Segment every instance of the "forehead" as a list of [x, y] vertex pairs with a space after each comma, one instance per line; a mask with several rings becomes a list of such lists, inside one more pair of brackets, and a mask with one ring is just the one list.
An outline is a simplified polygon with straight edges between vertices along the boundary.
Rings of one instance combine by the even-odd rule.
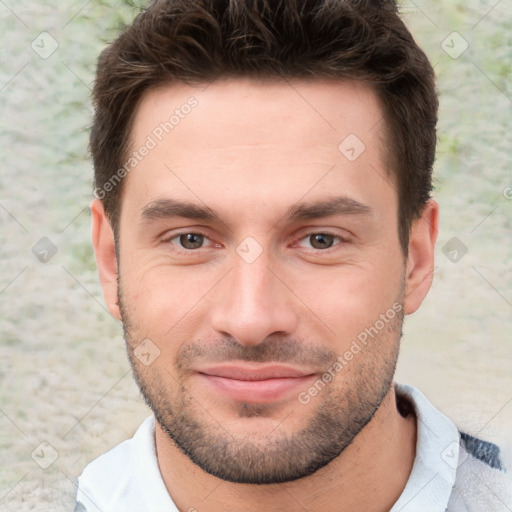
[[208, 198], [219, 206], [228, 202], [248, 205], [257, 202], [262, 206], [272, 197], [282, 201], [283, 208], [306, 193], [312, 196], [335, 192], [345, 194], [367, 203], [367, 196], [384, 194], [383, 201], [395, 192], [388, 181], [385, 156], [383, 112], [376, 94], [371, 87], [361, 82], [316, 80], [311, 82], [240, 79], [222, 79], [209, 84], [196, 85], [170, 84], [147, 91], [141, 99], [134, 120], [131, 136], [131, 150], [136, 152], [145, 146], [151, 147], [128, 176], [125, 192], [135, 191], [140, 200], [148, 202], [163, 194], [185, 195], [190, 199]]
[[[267, 79], [231, 78], [194, 86], [189, 86], [180, 83], [163, 85], [146, 91], [139, 102], [132, 134], [132, 140], [151, 131], [158, 128], [154, 123], [159, 119], [164, 122], [171, 120], [174, 110], [176, 114], [171, 122], [173, 138], [191, 145], [228, 142], [249, 144], [292, 140], [298, 142], [308, 142], [317, 145], [319, 140], [328, 143], [336, 142], [337, 138], [345, 132], [354, 134], [364, 141], [373, 142], [375, 135], [379, 136], [384, 126], [383, 115], [378, 96], [371, 86], [360, 81], [313, 80], [308, 82], [299, 81]], [[192, 97], [198, 108], [189, 109], [186, 104], [191, 102]], [[284, 133], [278, 131], [286, 123], [287, 129]], [[325, 139], [326, 132], [331, 132], [332, 137]], [[198, 137], [193, 136], [194, 130]], [[187, 117], [187, 123], [182, 122]]]

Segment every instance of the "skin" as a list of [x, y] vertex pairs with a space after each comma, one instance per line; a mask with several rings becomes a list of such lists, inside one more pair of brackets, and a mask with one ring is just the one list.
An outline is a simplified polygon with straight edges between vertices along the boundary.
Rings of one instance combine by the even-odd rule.
[[[286, 444], [327, 411], [339, 424], [341, 453], [308, 476], [286, 482], [262, 485], [235, 483], [208, 473], [191, 460], [168, 435], [169, 429], [157, 422], [155, 435], [159, 466], [165, 483], [179, 510], [238, 511], [388, 511], [399, 497], [409, 476], [415, 456], [416, 420], [399, 415], [392, 381], [401, 333], [401, 317], [389, 323], [306, 406], [297, 399], [297, 392], [309, 390], [311, 382], [289, 395], [262, 403], [237, 400], [215, 392], [196, 371], [204, 364], [231, 355], [286, 361], [318, 378], [349, 348], [355, 338], [399, 302], [405, 315], [416, 311], [430, 288], [438, 220], [438, 204], [431, 199], [412, 226], [407, 259], [399, 245], [396, 185], [385, 160], [382, 107], [371, 88], [361, 83], [320, 81], [293, 84], [232, 78], [201, 86], [169, 85], [146, 92], [138, 108], [132, 132], [132, 147], [138, 148], [171, 111], [194, 96], [199, 104], [130, 173], [124, 183], [117, 256], [113, 232], [99, 200], [92, 202], [93, 241], [107, 307], [116, 318], [123, 319], [129, 355], [137, 380], [169, 426], [180, 413], [197, 422], [209, 443], [229, 443], [229, 461], [262, 459], [259, 471], [280, 460], [278, 451], [265, 460], [264, 455]], [[313, 203], [340, 196], [364, 205], [367, 209], [305, 219], [288, 220], [287, 210], [299, 202]], [[157, 201], [171, 198], [211, 209], [220, 216], [215, 220], [185, 218], [142, 214]], [[367, 148], [353, 163], [337, 149], [348, 134], [356, 134]], [[149, 338], [160, 354], [148, 367], [134, 357], [136, 346]], [[236, 249], [248, 236], [256, 240], [261, 254], [249, 264]], [[200, 232], [206, 235], [202, 249], [184, 249], [177, 234]], [[312, 245], [311, 233], [332, 233], [333, 246], [322, 249]], [[368, 422], [349, 436], [349, 427], [366, 413]], [[316, 428], [308, 439], [320, 438]], [[295, 449], [288, 456], [298, 457]]]

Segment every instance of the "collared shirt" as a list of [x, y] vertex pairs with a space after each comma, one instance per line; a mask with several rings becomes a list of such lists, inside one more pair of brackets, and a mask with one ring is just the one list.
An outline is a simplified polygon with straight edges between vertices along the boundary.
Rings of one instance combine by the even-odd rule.
[[[512, 508], [512, 486], [509, 475], [501, 463], [498, 446], [460, 432], [452, 422], [432, 405], [420, 391], [411, 386], [396, 384], [397, 395], [411, 403], [417, 418], [417, 440], [415, 461], [408, 481], [400, 497], [390, 512], [510, 512]], [[134, 436], [93, 461], [86, 467], [79, 479], [77, 501], [74, 512], [179, 512], [167, 490], [158, 467], [155, 444], [155, 416], [150, 416], [140, 426]]]

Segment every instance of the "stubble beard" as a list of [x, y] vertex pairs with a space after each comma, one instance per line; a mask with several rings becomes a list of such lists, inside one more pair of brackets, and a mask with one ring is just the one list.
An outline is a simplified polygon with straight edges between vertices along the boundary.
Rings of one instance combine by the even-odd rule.
[[[305, 426], [289, 435], [279, 426], [265, 436], [243, 434], [232, 431], [215, 419], [215, 410], [208, 412], [206, 404], [201, 404], [186, 390], [182, 378], [170, 378], [170, 372], [186, 365], [191, 353], [202, 353], [201, 344], [196, 342], [178, 354], [175, 368], [167, 370], [156, 364], [146, 367], [135, 357], [133, 350], [143, 338], [137, 335], [128, 305], [124, 303], [121, 282], [119, 282], [119, 301], [127, 350], [134, 376], [143, 397], [163, 430], [169, 438], [192, 462], [211, 475], [229, 482], [248, 484], [274, 484], [292, 481], [311, 475], [328, 464], [341, 454], [372, 419], [391, 387], [396, 367], [403, 322], [403, 309], [351, 362], [350, 383], [345, 377], [346, 368], [307, 404], [299, 407], [315, 408]], [[231, 340], [219, 344], [231, 354], [236, 353], [241, 360], [296, 362], [301, 358], [307, 362], [308, 352], [297, 353], [297, 342], [270, 339], [256, 347], [245, 347]], [[259, 417], [275, 413], [271, 404], [258, 404], [238, 403], [236, 409], [239, 418]], [[314, 356], [315, 361], [337, 359], [337, 354], [321, 349]], [[375, 349], [380, 345], [388, 347], [384, 352]], [[344, 387], [336, 386], [336, 379], [343, 381]], [[398, 301], [403, 305], [403, 290]], [[288, 358], [293, 353], [293, 361]]]

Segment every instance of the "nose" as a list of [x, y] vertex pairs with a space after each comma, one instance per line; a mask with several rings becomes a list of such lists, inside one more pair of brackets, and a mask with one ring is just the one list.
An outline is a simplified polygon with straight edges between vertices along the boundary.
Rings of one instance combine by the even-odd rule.
[[249, 263], [235, 253], [234, 258], [234, 265], [219, 289], [212, 310], [212, 326], [214, 330], [222, 335], [231, 337], [245, 346], [256, 345], [262, 342], [269, 336], [281, 336], [293, 334], [297, 326], [298, 319], [297, 311], [293, 306], [293, 294], [276, 271], [269, 267], [269, 258], [263, 253], [254, 261]]

